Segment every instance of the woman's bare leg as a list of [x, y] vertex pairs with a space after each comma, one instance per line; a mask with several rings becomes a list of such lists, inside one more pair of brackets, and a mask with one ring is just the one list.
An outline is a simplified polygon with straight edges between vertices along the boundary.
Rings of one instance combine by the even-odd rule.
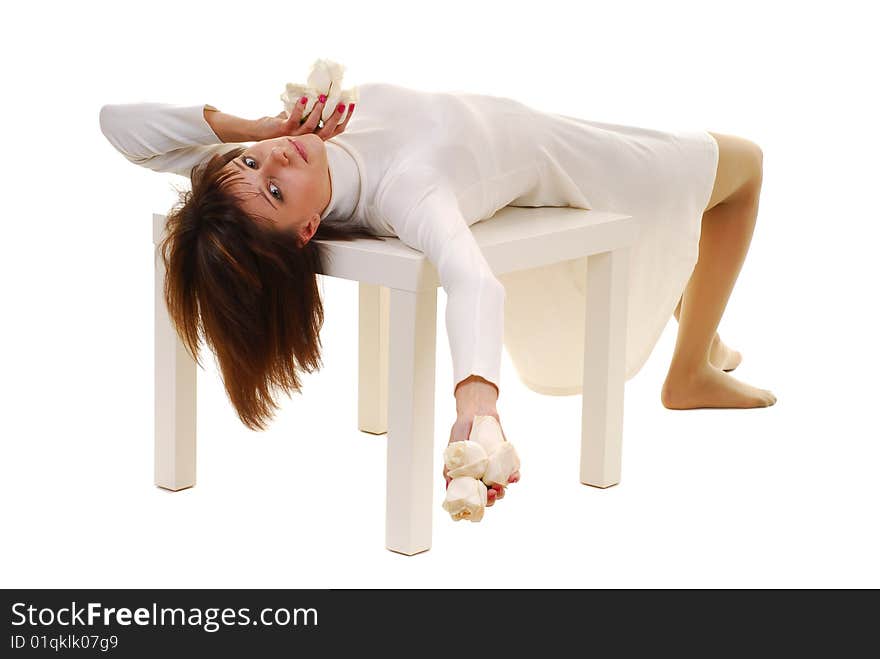
[[698, 261], [682, 296], [677, 340], [670, 368], [661, 392], [661, 400], [666, 408], [685, 409], [712, 407], [762, 407], [774, 404], [777, 400], [770, 391], [751, 386], [736, 379], [710, 363], [710, 350], [718, 325], [746, 256], [756, 222], [763, 174], [761, 149], [753, 143], [742, 138], [712, 133], [719, 145], [719, 162], [714, 188], [702, 221]]
[[[742, 362], [742, 357], [741, 353], [731, 348], [724, 343], [716, 331], [711, 343], [709, 355], [709, 363], [717, 368], [726, 371], [733, 371]], [[681, 297], [674, 312], [674, 317], [678, 321], [680, 317], [681, 301]]]

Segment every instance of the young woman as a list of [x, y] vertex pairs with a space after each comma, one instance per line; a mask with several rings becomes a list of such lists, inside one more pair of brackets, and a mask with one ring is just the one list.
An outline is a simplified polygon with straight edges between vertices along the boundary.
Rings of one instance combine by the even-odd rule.
[[[502, 345], [506, 345], [521, 381], [537, 392], [559, 395], [581, 393], [586, 258], [495, 278], [468, 228], [504, 206], [568, 206], [625, 212], [640, 221], [639, 240], [631, 252], [627, 341], [627, 379], [640, 370], [672, 313], [679, 321], [678, 338], [660, 399], [668, 409], [708, 407], [749, 408], [773, 405], [775, 395], [729, 376], [742, 357], [720, 340], [716, 330], [746, 255], [756, 221], [762, 178], [762, 151], [747, 139], [704, 131], [666, 132], [598, 122], [538, 111], [511, 99], [458, 92], [430, 93], [387, 84], [360, 84], [358, 108], [339, 106], [323, 126], [318, 124], [323, 98], [301, 127], [301, 110], [249, 121], [206, 105], [188, 106], [148, 103], [104, 106], [99, 114], [102, 131], [115, 148], [137, 165], [191, 177], [192, 187], [168, 215], [167, 236], [160, 246], [167, 269], [165, 296], [173, 324], [196, 359], [200, 333], [217, 355], [228, 396], [244, 424], [261, 430], [277, 408], [273, 391], [300, 391], [298, 372], [318, 369], [323, 312], [315, 278], [322, 256], [312, 239], [393, 236], [426, 254], [435, 266], [447, 296], [446, 323], [453, 365], [457, 417], [449, 441], [467, 440], [475, 414], [496, 417]], [[490, 488], [488, 506], [504, 495], [505, 482]]]

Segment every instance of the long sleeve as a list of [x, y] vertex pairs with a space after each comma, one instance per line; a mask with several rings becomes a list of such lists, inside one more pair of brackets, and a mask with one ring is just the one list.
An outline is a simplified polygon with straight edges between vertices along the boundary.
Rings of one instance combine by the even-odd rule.
[[411, 169], [393, 179], [384, 188], [377, 201], [377, 208], [403, 243], [424, 253], [437, 270], [440, 281], [447, 295], [446, 324], [453, 365], [453, 387], [473, 373], [500, 387], [500, 367], [502, 354], [505, 289], [493, 273], [460, 211], [457, 200], [451, 189], [431, 172]]
[[133, 103], [125, 104], [103, 105], [99, 116], [101, 130], [110, 143], [131, 162], [158, 172], [169, 172], [189, 177], [192, 168], [217, 153], [225, 153], [236, 147], [237, 143], [223, 143], [205, 119], [204, 108], [215, 109], [209, 104], [186, 106], [159, 103]]

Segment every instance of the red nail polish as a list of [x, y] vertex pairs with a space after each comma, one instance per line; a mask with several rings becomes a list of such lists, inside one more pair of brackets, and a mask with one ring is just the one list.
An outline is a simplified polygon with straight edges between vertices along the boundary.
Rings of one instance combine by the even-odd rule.
[[319, 97], [319, 101], [322, 103], [325, 103], [327, 98], [327, 96], [323, 94], [322, 93]]
[[306, 96], [302, 96], [299, 100], [300, 103], [302, 104], [306, 104], [308, 99], [307, 98]]
[[354, 103], [350, 103], [348, 107], [348, 111], [350, 112], [354, 110], [355, 105]]
[[338, 113], [342, 113], [345, 109], [345, 104], [343, 103], [339, 103], [337, 107], [337, 111]]

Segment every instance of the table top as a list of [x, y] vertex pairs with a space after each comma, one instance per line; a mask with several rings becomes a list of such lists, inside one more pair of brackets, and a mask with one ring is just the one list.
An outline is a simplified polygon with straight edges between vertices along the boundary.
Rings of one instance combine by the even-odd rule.
[[[638, 225], [632, 217], [624, 214], [564, 207], [507, 207], [501, 209], [492, 217], [473, 224], [470, 229], [495, 275], [541, 266], [630, 246], [638, 235]], [[384, 237], [383, 241], [360, 239], [353, 241], [319, 241], [327, 246], [328, 262], [322, 274], [409, 290], [420, 290], [441, 285], [435, 268], [420, 251], [410, 248], [395, 237]]]
[[[638, 225], [632, 217], [624, 214], [567, 207], [522, 207], [506, 206], [488, 218], [471, 225], [471, 230], [493, 272], [498, 275], [513, 271], [532, 268], [630, 246], [638, 236]], [[421, 252], [406, 245], [397, 238], [385, 236], [382, 241], [359, 239], [351, 241], [316, 240], [325, 247], [327, 261], [324, 271], [319, 274], [414, 291], [441, 286], [435, 268]], [[164, 229], [165, 215], [154, 213], [154, 243], [158, 243]]]

